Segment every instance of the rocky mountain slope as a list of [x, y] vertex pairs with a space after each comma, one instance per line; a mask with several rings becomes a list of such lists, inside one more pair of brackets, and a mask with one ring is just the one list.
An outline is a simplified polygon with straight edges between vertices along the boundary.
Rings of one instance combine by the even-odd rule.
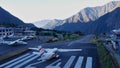
[[36, 27], [34, 25], [29, 23], [29, 24], [24, 23], [23, 21], [16, 17], [11, 14], [7, 11], [1, 7], [0, 8], [0, 25], [5, 25], [3, 26], [8, 25], [12, 25], [19, 26], [32, 27]]
[[120, 7], [120, 1], [113, 1], [103, 6], [96, 7], [90, 8], [86, 8], [81, 11], [77, 14], [65, 20], [65, 23], [63, 25], [55, 27], [54, 29], [62, 31], [68, 31], [73, 32], [80, 31], [86, 34], [97, 33], [95, 34], [101, 33], [110, 32], [111, 30], [119, 27], [118, 24], [119, 26], [119, 22], [120, 16], [119, 18], [119, 13], [114, 14], [116, 13], [114, 12], [117, 12], [119, 7]]
[[[74, 15], [66, 19], [62, 20], [46, 20], [34, 23], [34, 25], [36, 25], [38, 27], [46, 29], [56, 29], [56, 28], [60, 30], [63, 29], [64, 30], [68, 30], [66, 28], [70, 27], [68, 26], [70, 25], [74, 28], [71, 30], [76, 31], [83, 29], [81, 25], [87, 25], [85, 24], [80, 24], [83, 23], [91, 23], [99, 18], [104, 15], [114, 10], [118, 7], [120, 6], [120, 1], [113, 1], [111, 2], [106, 4], [106, 5], [94, 7], [88, 7], [84, 9], [81, 10], [81, 11]], [[43, 27], [43, 24], [41, 27], [41, 23], [42, 24], [45, 23]], [[57, 27], [60, 26], [59, 28]], [[71, 24], [69, 24], [70, 22]], [[79, 28], [81, 29], [78, 29]]]
[[[96, 34], [110, 32], [111, 30], [120, 28], [120, 8], [116, 8], [115, 10], [106, 14], [102, 16], [98, 19], [95, 21], [91, 23], [79, 23], [79, 21], [76, 25], [76, 23], [65, 23], [64, 25], [56, 27], [57, 30], [64, 31], [70, 31], [71, 32], [80, 31], [86, 34]], [[73, 27], [75, 28], [70, 28]]]
[[77, 22], [84, 23], [92, 21], [96, 21], [95, 20], [109, 12], [113, 11], [115, 9], [120, 6], [120, 1], [113, 1], [111, 2], [106, 4], [106, 5], [94, 7], [88, 7], [82, 10], [76, 14], [71, 17], [67, 18], [65, 21], [68, 23], [76, 23]]

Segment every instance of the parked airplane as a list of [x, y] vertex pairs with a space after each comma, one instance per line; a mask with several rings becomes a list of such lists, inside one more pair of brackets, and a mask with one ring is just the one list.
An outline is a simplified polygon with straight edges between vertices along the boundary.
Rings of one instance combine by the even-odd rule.
[[23, 41], [30, 40], [36, 38], [33, 36], [24, 36], [24, 37], [20, 39]]
[[27, 42], [21, 41], [19, 38], [18, 40], [10, 42], [9, 45], [27, 45]]
[[4, 39], [7, 39], [13, 37], [13, 34], [9, 35], [5, 35], [1, 37]]
[[56, 57], [58, 57], [60, 56], [56, 53], [59, 52], [63, 52], [76, 51], [82, 51], [82, 49], [64, 49], [52, 48], [54, 49], [47, 48], [45, 49], [41, 47], [43, 46], [38, 46], [38, 48], [29, 48], [29, 49], [38, 51], [40, 52], [33, 52], [33, 54], [35, 54], [40, 55], [40, 59], [38, 59], [44, 61], [45, 60], [49, 60]]
[[19, 39], [18, 40], [12, 41], [4, 41], [4, 39], [1, 43], [1, 44], [14, 45], [26, 45], [27, 43], [28, 42], [24, 42]]

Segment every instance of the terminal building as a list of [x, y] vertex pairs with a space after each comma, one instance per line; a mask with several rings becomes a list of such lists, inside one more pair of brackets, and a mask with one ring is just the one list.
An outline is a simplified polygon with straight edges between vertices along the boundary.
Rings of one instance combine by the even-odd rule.
[[25, 30], [24, 33], [24, 35], [30, 36], [33, 35], [33, 37], [36, 33], [36, 31], [30, 30]]
[[13, 35], [14, 35], [14, 32], [12, 28], [10, 28], [0, 27], [0, 37], [8, 36]]
[[0, 38], [12, 36], [29, 36], [37, 34], [36, 33], [36, 31], [30, 30], [31, 29], [19, 28], [10, 28], [4, 27], [0, 27]]

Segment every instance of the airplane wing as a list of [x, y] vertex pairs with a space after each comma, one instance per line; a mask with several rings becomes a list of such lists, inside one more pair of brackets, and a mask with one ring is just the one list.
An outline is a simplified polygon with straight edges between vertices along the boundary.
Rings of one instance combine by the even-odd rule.
[[[55, 51], [55, 50], [59, 52], [63, 52], [76, 51], [82, 51], [82, 49], [63, 49], [51, 48], [52, 49], [48, 48], [44, 48], [46, 51], [51, 52]], [[37, 48], [30, 48], [28, 49], [39, 51], [39, 49]]]
[[29, 48], [27, 49], [39, 51], [39, 49], [37, 48]]
[[32, 52], [32, 53], [37, 55], [41, 55], [43, 53], [37, 52]]
[[76, 51], [82, 51], [82, 49], [59, 49], [55, 48], [51, 49], [48, 48], [44, 50], [51, 52], [50, 51], [53, 52], [51, 51], [57, 50], [59, 52], [63, 52]]
[[82, 49], [58, 49], [59, 52], [64, 52], [75, 51], [82, 51]]

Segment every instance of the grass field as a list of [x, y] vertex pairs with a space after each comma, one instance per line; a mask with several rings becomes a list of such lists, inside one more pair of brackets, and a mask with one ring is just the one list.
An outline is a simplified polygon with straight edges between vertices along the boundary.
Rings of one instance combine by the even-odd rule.
[[101, 68], [113, 68], [112, 59], [111, 59], [109, 54], [104, 47], [102, 43], [98, 43], [97, 46], [98, 46], [98, 50], [100, 58], [101, 64]]
[[92, 43], [96, 44], [98, 48], [99, 55], [101, 64], [101, 68], [114, 68], [113, 65], [112, 60], [109, 54], [109, 53], [105, 48], [102, 42], [97, 42], [97, 38], [95, 36], [91, 42]]

